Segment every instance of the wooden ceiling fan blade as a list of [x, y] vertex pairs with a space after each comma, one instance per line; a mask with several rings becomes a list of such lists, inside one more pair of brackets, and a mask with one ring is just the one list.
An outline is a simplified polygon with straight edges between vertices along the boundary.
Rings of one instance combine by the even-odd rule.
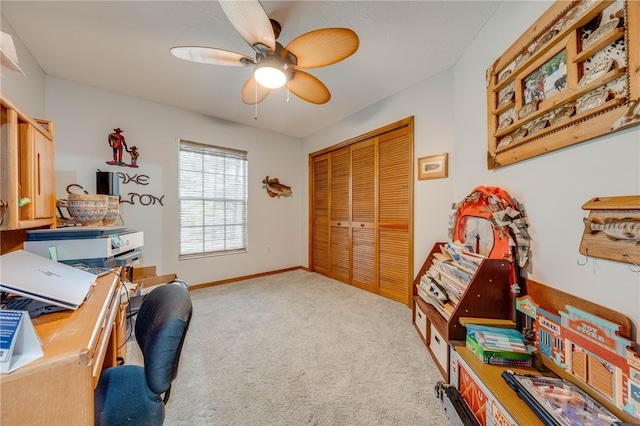
[[220, 0], [219, 2], [225, 14], [236, 30], [247, 43], [260, 53], [265, 54], [269, 51], [274, 51], [276, 46], [275, 37], [272, 25], [267, 14], [258, 0]]
[[295, 70], [293, 76], [288, 83], [291, 92], [303, 100], [316, 104], [323, 104], [329, 101], [332, 96], [326, 86], [318, 79], [310, 74], [300, 70]]
[[325, 28], [306, 33], [291, 41], [284, 50], [294, 54], [297, 58], [296, 68], [314, 68], [321, 67], [333, 64], [345, 59], [357, 51], [359, 44], [359, 39], [356, 33], [350, 29], [342, 28]]
[[239, 53], [234, 52], [222, 49], [202, 46], [178, 46], [170, 49], [170, 52], [175, 56], [181, 59], [189, 61], [207, 64], [229, 66], [241, 66], [255, 64], [254, 59]]
[[265, 87], [258, 84], [254, 77], [251, 76], [244, 85], [242, 89], [242, 101], [246, 104], [252, 105], [260, 102], [268, 96], [271, 91], [271, 89]]

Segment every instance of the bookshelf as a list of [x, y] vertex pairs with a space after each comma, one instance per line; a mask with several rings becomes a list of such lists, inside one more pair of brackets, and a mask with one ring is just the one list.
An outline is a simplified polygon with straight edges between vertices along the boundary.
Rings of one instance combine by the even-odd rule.
[[441, 247], [447, 245], [444, 241], [435, 244], [416, 277], [413, 284], [413, 323], [445, 379], [449, 381], [449, 341], [464, 341], [466, 331], [459, 321], [460, 317], [469, 317], [503, 319], [509, 319], [511, 311], [509, 276], [509, 261], [496, 259], [482, 259], [480, 263], [457, 302], [451, 304], [449, 317], [445, 318], [436, 307], [422, 299], [419, 295], [418, 289], [421, 279], [429, 269], [441, 256]]

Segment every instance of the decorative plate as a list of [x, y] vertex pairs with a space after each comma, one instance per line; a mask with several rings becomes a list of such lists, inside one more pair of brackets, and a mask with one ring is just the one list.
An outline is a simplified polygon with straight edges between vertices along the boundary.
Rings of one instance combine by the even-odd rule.
[[513, 123], [513, 119], [510, 117], [506, 117], [500, 121], [497, 131], [499, 131], [507, 127]]
[[518, 117], [521, 119], [529, 115], [537, 110], [538, 99], [535, 99], [523, 105], [523, 106], [519, 112]]
[[516, 93], [512, 90], [504, 94], [499, 100], [497, 108], [500, 108], [513, 100], [515, 94]]
[[573, 102], [572, 102], [558, 109], [555, 113], [553, 117], [550, 121], [550, 125], [556, 125], [564, 122], [568, 120], [572, 116], [575, 111], [575, 106]]
[[505, 79], [512, 73], [512, 70], [510, 69], [508, 69], [505, 71], [499, 76], [498, 81], [499, 82], [503, 81]]
[[600, 62], [594, 66], [588, 71], [583, 75], [578, 84], [578, 88], [579, 88], [596, 80], [601, 77], [609, 71], [615, 63], [613, 59], [609, 58]]
[[609, 96], [609, 90], [599, 90], [588, 95], [578, 102], [576, 109], [576, 114], [580, 114], [587, 111], [597, 107], [603, 104], [608, 100]]
[[582, 12], [582, 8], [577, 5], [571, 9], [564, 17], [562, 20], [562, 28], [564, 29], [565, 27], [569, 26], [579, 17]]
[[523, 138], [527, 135], [528, 132], [526, 128], [522, 127], [515, 131], [513, 135], [513, 140], [514, 142], [519, 140]]
[[541, 38], [537, 43], [533, 49], [532, 52], [533, 53], [539, 49], [553, 38], [559, 31], [557, 29], [553, 29], [549, 31], [543, 36]]
[[504, 147], [507, 146], [512, 143], [513, 139], [514, 138], [510, 135], [503, 137], [498, 144], [496, 148], [499, 149]]
[[522, 63], [528, 59], [531, 55], [531, 53], [530, 52], [526, 52], [521, 55], [515, 60], [515, 67], [517, 67]]
[[583, 41], [582, 46], [583, 50], [586, 49], [609, 32], [618, 27], [620, 20], [619, 18], [615, 18], [603, 24], [590, 34], [587, 39]]
[[547, 119], [543, 119], [534, 123], [530, 126], [528, 131], [527, 134], [530, 135], [534, 134], [547, 127], [548, 121]]

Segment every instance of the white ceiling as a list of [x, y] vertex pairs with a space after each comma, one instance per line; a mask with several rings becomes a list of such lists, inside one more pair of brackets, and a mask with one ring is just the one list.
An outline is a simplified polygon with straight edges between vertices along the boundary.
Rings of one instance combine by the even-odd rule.
[[300, 138], [315, 132], [453, 66], [499, 5], [498, 1], [263, 1], [263, 6], [270, 17], [280, 22], [282, 30], [278, 41], [284, 45], [303, 33], [325, 27], [346, 27], [356, 31], [360, 40], [359, 50], [352, 56], [337, 64], [307, 71], [323, 81], [333, 95], [325, 105], [311, 104], [291, 95], [287, 104], [286, 88], [275, 90], [258, 107], [258, 120], [254, 119], [255, 107], [242, 103], [240, 96], [242, 86], [251, 74], [251, 67], [225, 67], [193, 63], [177, 59], [169, 53], [170, 47], [178, 45], [205, 45], [234, 51], [254, 57], [254, 51], [235, 31], [216, 1], [20, 1], [2, 0], [1, 12], [46, 74], [116, 92]]

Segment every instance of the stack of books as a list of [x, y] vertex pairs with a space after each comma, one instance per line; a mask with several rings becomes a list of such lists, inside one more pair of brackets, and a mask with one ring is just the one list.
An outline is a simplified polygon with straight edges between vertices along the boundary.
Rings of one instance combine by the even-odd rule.
[[532, 358], [532, 350], [525, 344], [523, 335], [516, 330], [503, 328], [483, 326], [472, 324], [467, 324], [466, 345], [469, 349], [485, 363], [500, 365], [519, 366], [531, 366]]
[[420, 279], [417, 287], [418, 295], [426, 302], [432, 305], [445, 319], [449, 319], [459, 301], [484, 257], [480, 255], [473, 253], [470, 247], [455, 242], [440, 246], [440, 253], [434, 253], [431, 266]]

